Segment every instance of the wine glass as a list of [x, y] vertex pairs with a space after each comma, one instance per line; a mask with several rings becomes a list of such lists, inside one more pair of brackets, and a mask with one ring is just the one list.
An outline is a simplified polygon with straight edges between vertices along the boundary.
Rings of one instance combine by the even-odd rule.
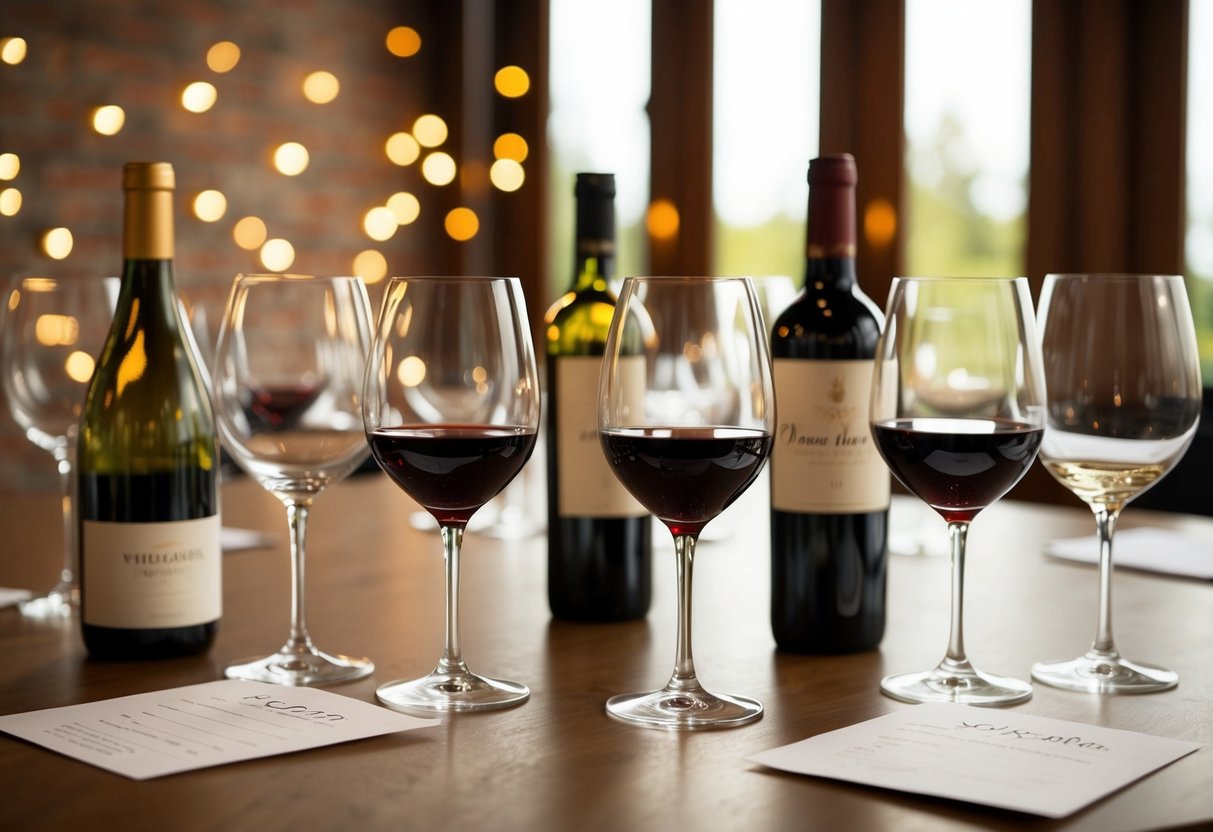
[[757, 477], [771, 450], [774, 421], [774, 396], [766, 331], [750, 278], [670, 277], [632, 277], [625, 280], [609, 331], [600, 378], [598, 428], [604, 452], [616, 476], [641, 503], [670, 529], [674, 542], [678, 582], [678, 618], [674, 672], [662, 690], [613, 696], [605, 706], [612, 717], [644, 726], [677, 729], [732, 727], [760, 718], [763, 704], [751, 699], [707, 692], [698, 681], [692, 658], [692, 570], [696, 543], [704, 527], [742, 494]]
[[306, 522], [315, 498], [327, 487], [349, 475], [369, 453], [361, 427], [361, 385], [371, 334], [369, 303], [363, 282], [358, 277], [323, 277], [271, 274], [238, 276], [232, 287], [215, 351], [214, 389], [220, 437], [238, 465], [285, 505], [290, 535], [291, 567], [291, 623], [288, 639], [275, 654], [227, 666], [225, 676], [288, 685], [322, 685], [369, 676], [375, 667], [369, 659], [327, 654], [314, 647], [306, 626], [304, 602]]
[[963, 594], [965, 545], [969, 525], [979, 512], [1009, 491], [1029, 468], [1039, 448], [1044, 426], [1044, 379], [1027, 281], [1023, 278], [895, 278], [890, 294], [885, 329], [878, 344], [872, 391], [870, 418], [873, 437], [886, 464], [906, 488], [942, 516], [948, 526], [952, 575], [951, 626], [946, 656], [933, 670], [886, 676], [880, 684], [884, 694], [907, 702], [951, 702], [974, 705], [1003, 705], [1027, 700], [1032, 693], [1030, 682], [978, 672], [967, 658], [963, 636]]
[[469, 519], [513, 480], [531, 455], [536, 441], [540, 412], [538, 373], [521, 287], [517, 277], [395, 277], [387, 287], [366, 372], [363, 417], [373, 457], [395, 483], [433, 516], [440, 528], [445, 558], [446, 620], [444, 651], [433, 672], [419, 679], [394, 681], [378, 687], [377, 698], [391, 708], [430, 711], [478, 711], [519, 705], [530, 696], [526, 685], [472, 674], [462, 656], [459, 631], [459, 573], [462, 538]]
[[27, 276], [13, 278], [4, 297], [2, 336], [3, 367], [0, 372], [9, 409], [28, 440], [52, 454], [60, 476], [63, 529], [63, 562], [58, 584], [46, 594], [21, 603], [21, 613], [33, 617], [66, 617], [79, 605], [75, 464], [76, 436], [83, 402], [95, 363], [111, 323], [119, 286], [117, 277], [71, 279]]
[[1196, 431], [1201, 406], [1202, 388], [1193, 320], [1182, 276], [1068, 274], [1047, 276], [1042, 293], [1040, 317], [1048, 394], [1048, 419], [1040, 456], [1050, 473], [1091, 508], [1095, 515], [1100, 549], [1098, 621], [1095, 639], [1086, 653], [1075, 659], [1035, 663], [1031, 669], [1034, 680], [1054, 687], [1098, 693], [1146, 693], [1169, 689], [1178, 683], [1176, 672], [1122, 658], [1113, 643], [1111, 606], [1112, 540], [1118, 516], [1128, 503], [1166, 475], [1186, 451]]

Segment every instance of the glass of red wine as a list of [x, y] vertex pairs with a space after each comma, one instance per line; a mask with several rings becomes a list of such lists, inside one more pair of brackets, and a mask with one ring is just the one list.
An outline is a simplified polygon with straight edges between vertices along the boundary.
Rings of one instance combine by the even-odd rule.
[[369, 453], [361, 425], [362, 378], [371, 340], [371, 317], [366, 290], [360, 278], [271, 274], [237, 276], [231, 290], [216, 346], [213, 379], [216, 418], [223, 445], [239, 466], [286, 506], [290, 538], [291, 566], [291, 623], [288, 639], [276, 653], [227, 666], [226, 677], [290, 685], [320, 685], [362, 678], [375, 669], [371, 660], [321, 652], [312, 642], [304, 619], [306, 522], [315, 499], [326, 488], [347, 477]]
[[963, 634], [963, 602], [965, 547], [969, 525], [980, 511], [1007, 493], [1031, 466], [1041, 443], [1045, 418], [1044, 377], [1028, 285], [1025, 278], [895, 278], [886, 314], [886, 328], [878, 344], [870, 410], [872, 434], [885, 463], [906, 488], [934, 510], [948, 523], [952, 576], [951, 627], [946, 656], [933, 670], [886, 676], [880, 684], [884, 694], [906, 702], [950, 702], [974, 705], [1005, 705], [1027, 700], [1033, 691], [1029, 682], [976, 671], [966, 655]]
[[1125, 659], [1115, 647], [1112, 629], [1112, 539], [1119, 515], [1130, 502], [1164, 477], [1182, 459], [1196, 432], [1203, 401], [1198, 345], [1183, 276], [1115, 274], [1059, 274], [1046, 276], [1039, 309], [1048, 393], [1048, 422], [1040, 456], [1047, 470], [1094, 511], [1099, 541], [1098, 627], [1088, 650], [1079, 657], [1035, 663], [1032, 668], [1033, 680], [1057, 688], [1102, 694], [1159, 692], [1177, 686], [1178, 674], [1161, 666]]
[[377, 698], [387, 706], [404, 711], [447, 712], [481, 711], [519, 705], [530, 696], [526, 685], [472, 674], [462, 655], [459, 630], [459, 586], [461, 542], [469, 519], [518, 475], [535, 447], [540, 415], [538, 372], [521, 286], [516, 277], [396, 277], [387, 286], [365, 378], [363, 419], [372, 454], [381, 468], [406, 493], [431, 514], [440, 527], [445, 559], [446, 609], [445, 647], [434, 671], [419, 679], [393, 681], [378, 687]]
[[600, 377], [599, 398], [599, 433], [604, 452], [616, 476], [639, 501], [669, 528], [674, 540], [678, 587], [678, 616], [675, 665], [669, 681], [662, 690], [614, 696], [605, 705], [610, 716], [638, 725], [679, 730], [732, 727], [760, 719], [764, 706], [753, 699], [707, 692], [698, 681], [692, 657], [692, 572], [696, 543], [705, 526], [750, 487], [770, 454], [774, 421], [774, 394], [765, 326], [750, 278], [672, 277], [633, 277], [625, 280], [608, 335]]

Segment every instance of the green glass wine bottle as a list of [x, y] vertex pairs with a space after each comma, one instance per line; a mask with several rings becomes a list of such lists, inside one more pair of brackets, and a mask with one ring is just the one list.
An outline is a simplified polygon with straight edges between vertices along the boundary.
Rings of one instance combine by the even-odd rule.
[[172, 202], [175, 179], [170, 163], [129, 163], [124, 170], [123, 276], [114, 319], [88, 390], [80, 426], [78, 460], [81, 558], [82, 634], [89, 653], [98, 658], [137, 659], [182, 655], [206, 651], [214, 640], [222, 608], [217, 443], [213, 413], [199, 358], [185, 329], [173, 275], [174, 248]]

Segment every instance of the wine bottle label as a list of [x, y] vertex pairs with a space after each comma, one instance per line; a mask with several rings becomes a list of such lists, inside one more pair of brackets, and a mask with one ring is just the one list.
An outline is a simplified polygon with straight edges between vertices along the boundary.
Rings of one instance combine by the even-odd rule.
[[[564, 517], [626, 517], [647, 515], [647, 511], [616, 478], [602, 450], [597, 428], [598, 386], [602, 358], [598, 356], [558, 356], [556, 360], [557, 430], [558, 513]], [[642, 411], [646, 361], [642, 355], [620, 358], [621, 368], [627, 399], [638, 412]]]
[[817, 361], [777, 358], [772, 362], [778, 422], [771, 462], [772, 508], [784, 512], [854, 514], [886, 510], [890, 503], [891, 477], [871, 438], [868, 419], [873, 365], [872, 360]]
[[193, 626], [218, 620], [222, 609], [221, 576], [220, 517], [215, 516], [183, 521], [147, 523], [82, 522], [83, 583], [85, 623], [96, 626], [147, 629]]

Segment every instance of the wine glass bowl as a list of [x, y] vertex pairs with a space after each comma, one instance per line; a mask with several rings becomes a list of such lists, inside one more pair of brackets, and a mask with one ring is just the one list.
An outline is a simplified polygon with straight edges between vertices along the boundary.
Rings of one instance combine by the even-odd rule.
[[1107, 274], [1047, 275], [1041, 299], [1042, 344], [1048, 390], [1048, 420], [1040, 456], [1047, 470], [1094, 511], [1100, 544], [1099, 610], [1096, 635], [1088, 651], [1079, 658], [1035, 663], [1031, 675], [1041, 683], [1065, 689], [1098, 693], [1149, 693], [1175, 687], [1179, 676], [1171, 670], [1122, 658], [1113, 643], [1111, 598], [1112, 544], [1116, 521], [1127, 504], [1164, 477], [1185, 453], [1195, 433], [1201, 408], [1202, 392], [1194, 325], [1182, 276]]
[[357, 277], [312, 277], [292, 275], [240, 275], [233, 284], [215, 353], [214, 387], [219, 428], [226, 449], [241, 468], [286, 506], [292, 557], [292, 620], [289, 638], [276, 653], [226, 667], [226, 676], [291, 685], [312, 685], [346, 681], [369, 675], [375, 666], [368, 659], [328, 654], [316, 649], [308, 633], [304, 613], [306, 519], [315, 500], [323, 490], [349, 475], [369, 453], [361, 425], [362, 378], [371, 338], [369, 305], [364, 285]]
[[695, 545], [703, 528], [741, 495], [754, 481], [770, 453], [774, 420], [774, 392], [765, 329], [752, 284], [748, 278], [638, 277], [626, 279], [611, 323], [600, 378], [598, 427], [603, 450], [616, 476], [639, 502], [668, 527], [674, 539], [678, 580], [678, 628], [674, 671], [663, 690], [614, 696], [605, 704], [609, 715], [632, 724], [678, 730], [733, 727], [761, 718], [763, 705], [749, 698], [710, 693], [700, 684], [694, 667], [691, 645], [691, 588]]
[[932, 670], [886, 676], [881, 683], [882, 692], [895, 699], [912, 702], [942, 701], [976, 705], [1014, 704], [1032, 696], [1029, 682], [977, 671], [966, 656], [963, 634], [964, 559], [968, 527], [977, 515], [1015, 486], [1036, 457], [1044, 426], [1044, 377], [1025, 278], [896, 278], [893, 285], [874, 370], [870, 416], [873, 438], [888, 467], [907, 489], [938, 513], [948, 524], [952, 565], [951, 633], [945, 658]]
[[63, 516], [63, 561], [58, 584], [46, 594], [21, 603], [22, 613], [34, 617], [61, 617], [70, 615], [79, 603], [75, 476], [76, 436], [87, 387], [110, 325], [119, 288], [118, 278], [59, 278], [24, 276], [13, 278], [4, 296], [0, 376], [3, 380], [6, 401], [14, 420], [31, 442], [52, 455], [61, 478]]
[[540, 415], [538, 373], [520, 282], [515, 278], [479, 277], [396, 277], [387, 286], [365, 375], [363, 422], [373, 456], [388, 477], [432, 516], [440, 528], [445, 558], [446, 625], [444, 651], [432, 673], [417, 679], [392, 681], [377, 688], [377, 698], [390, 707], [404, 711], [444, 712], [479, 711], [514, 706], [527, 700], [530, 691], [524, 684], [472, 674], [463, 658], [459, 632], [459, 572], [463, 533], [473, 515], [507, 486], [523, 468], [535, 447]]

